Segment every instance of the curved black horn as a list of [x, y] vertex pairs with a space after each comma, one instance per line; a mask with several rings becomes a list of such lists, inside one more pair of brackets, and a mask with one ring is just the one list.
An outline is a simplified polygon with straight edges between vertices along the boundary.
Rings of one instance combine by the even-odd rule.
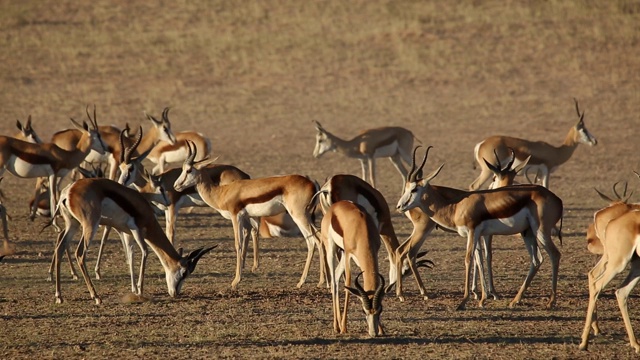
[[582, 114], [580, 113], [578, 101], [576, 98], [573, 98], [575, 105], [576, 111], [579, 118], [583, 118], [582, 117], [584, 113]]
[[169, 121], [168, 116], [168, 112], [169, 114], [170, 107], [165, 107], [162, 113], [162, 116], [163, 120], [167, 121], [167, 122]]
[[124, 163], [125, 161], [125, 154], [127, 150], [125, 147], [124, 140], [124, 135], [127, 130], [126, 129], [122, 129], [119, 135], [119, 142], [121, 150], [120, 153], [120, 157], [119, 159], [120, 163]]
[[377, 275], [379, 279], [379, 283], [377, 288], [376, 289], [372, 299], [372, 309], [374, 310], [378, 308], [381, 301], [382, 297], [384, 294], [385, 282], [384, 277], [380, 274], [378, 273]]
[[611, 203], [615, 202], [616, 200], [613, 199], [601, 192], [596, 188], [594, 186], [594, 189], [602, 199]]
[[[138, 133], [134, 142], [129, 148], [127, 148], [125, 153], [124, 160], [125, 163], [129, 163], [131, 162], [131, 158], [134, 152], [137, 148], [141, 142], [143, 134], [143, 130], [141, 125], [138, 131]], [[121, 134], [125, 133], [123, 131]]]
[[507, 171], [510, 170], [511, 170], [512, 166], [515, 161], [515, 153], [513, 149], [511, 148], [508, 149], [511, 151], [511, 157], [508, 163], [503, 170]]
[[195, 269], [196, 265], [200, 258], [208, 252], [218, 246], [216, 245], [208, 248], [201, 248], [190, 252], [186, 258], [188, 265], [187, 265], [190, 273], [192, 273]]
[[615, 196], [616, 196], [618, 200], [622, 201], [622, 199], [626, 196], [628, 184], [625, 180], [624, 185], [624, 187], [622, 196], [618, 193], [617, 188], [617, 187], [620, 182], [619, 180], [618, 182], [614, 183], [613, 188], [613, 192]]
[[408, 177], [408, 181], [412, 182], [415, 181], [414, 170], [415, 172], [416, 166], [416, 157], [417, 151], [421, 146], [419, 145], [414, 148], [412, 156], [412, 164]]
[[364, 290], [359, 282], [359, 278], [362, 276], [363, 272], [360, 272], [355, 279], [354, 283], [355, 289], [345, 286], [350, 292], [359, 294], [359, 296], [367, 309], [371, 309], [372, 305], [370, 300], [365, 290]]
[[86, 106], [86, 113], [88, 117], [90, 124], [96, 129], [98, 129], [96, 111], [96, 106], [94, 103], [93, 112], [93, 120], [89, 112], [89, 105]]
[[194, 143], [192, 141], [188, 140], [186, 142], [188, 149], [188, 155], [186, 159], [185, 158], [185, 163], [189, 164], [193, 164], [195, 158], [197, 153], [196, 147]]
[[420, 174], [420, 178], [422, 173], [423, 168], [426, 163], [430, 149], [434, 147], [432, 146], [428, 146], [427, 148], [421, 164], [419, 168], [416, 171], [416, 178], [418, 177], [417, 175]]

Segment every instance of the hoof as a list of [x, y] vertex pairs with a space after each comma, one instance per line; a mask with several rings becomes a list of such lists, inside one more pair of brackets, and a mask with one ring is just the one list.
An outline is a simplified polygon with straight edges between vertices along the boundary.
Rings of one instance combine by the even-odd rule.
[[55, 303], [57, 304], [61, 304], [63, 303], [63, 299], [61, 297], [57, 297]]
[[405, 297], [403, 296], [398, 296], [398, 298], [400, 302], [404, 302], [405, 301]]
[[95, 303], [96, 305], [100, 305], [102, 304], [102, 300], [98, 297], [95, 297]]

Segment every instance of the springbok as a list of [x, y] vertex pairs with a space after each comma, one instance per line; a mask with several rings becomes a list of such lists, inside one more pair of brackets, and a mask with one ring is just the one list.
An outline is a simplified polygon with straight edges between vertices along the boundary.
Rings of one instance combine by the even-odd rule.
[[237, 259], [236, 266], [236, 275], [231, 285], [234, 290], [240, 280], [247, 248], [248, 236], [252, 227], [250, 218], [276, 215], [287, 211], [301, 231], [307, 244], [307, 257], [302, 275], [296, 287], [301, 287], [306, 279], [316, 245], [320, 251], [320, 270], [322, 278], [324, 269], [323, 252], [320, 242], [312, 227], [310, 211], [315, 192], [315, 183], [303, 175], [291, 175], [239, 180], [226, 184], [215, 184], [201, 169], [213, 161], [209, 159], [196, 162], [197, 151], [193, 142], [187, 141], [188, 149], [188, 156], [183, 164], [181, 173], [174, 183], [175, 191], [182, 191], [190, 187], [195, 186], [201, 198], [210, 206], [215, 209], [224, 217], [231, 220], [233, 227]]
[[549, 188], [549, 174], [570, 159], [579, 144], [597, 145], [597, 140], [587, 129], [584, 122], [584, 112], [580, 113], [578, 101], [574, 99], [579, 120], [568, 132], [562, 145], [556, 147], [544, 141], [532, 141], [506, 136], [491, 136], [476, 144], [474, 151], [475, 159], [480, 166], [481, 172], [470, 186], [470, 190], [478, 190], [490, 178], [492, 173], [483, 160], [492, 157], [494, 152], [503, 160], [509, 157], [509, 147], [515, 151], [515, 157], [518, 163], [522, 162], [529, 157], [528, 164], [524, 167], [525, 171], [532, 169], [539, 171], [542, 175], [542, 186]]
[[[165, 168], [168, 163], [182, 163], [188, 157], [188, 148], [185, 142], [190, 141], [196, 146], [198, 154], [195, 161], [199, 161], [209, 156], [212, 150], [210, 138], [205, 137], [202, 133], [191, 131], [184, 131], [175, 133], [175, 142], [159, 141], [153, 148], [147, 157], [147, 159], [156, 164], [151, 172], [154, 174], [160, 174], [165, 172]], [[163, 112], [163, 119], [168, 123], [169, 121], [168, 116], [169, 108], [165, 108]]]
[[87, 113], [91, 126], [85, 122], [81, 125], [71, 118], [72, 124], [82, 131], [82, 136], [75, 149], [68, 151], [52, 143], [36, 144], [30, 143], [10, 137], [0, 136], [0, 176], [7, 170], [17, 177], [28, 178], [48, 177], [49, 185], [52, 190], [50, 194], [50, 212], [54, 213], [57, 197], [57, 181], [79, 165], [84, 159], [91, 149], [101, 152], [105, 152], [105, 146], [100, 137], [94, 109], [94, 119], [90, 116], [87, 107]]
[[157, 255], [164, 269], [169, 295], [173, 297], [179, 295], [184, 281], [194, 270], [199, 259], [214, 247], [195, 250], [185, 257], [181, 256], [170, 243], [154, 216], [151, 206], [141, 194], [134, 190], [108, 179], [97, 178], [93, 179], [80, 179], [69, 185], [62, 191], [57, 209], [65, 220], [65, 230], [58, 235], [55, 260], [56, 303], [64, 302], [60, 291], [60, 259], [67, 244], [81, 228], [82, 236], [76, 251], [77, 260], [92, 299], [99, 305], [102, 301], [96, 292], [85, 266], [85, 255], [99, 225], [109, 225], [133, 238], [142, 251], [139, 278], [137, 284], [132, 280], [132, 293], [142, 295], [148, 244]]
[[[424, 178], [419, 178], [427, 159], [429, 147], [420, 166], [416, 168], [415, 158], [418, 146], [413, 153], [412, 167], [402, 195], [396, 208], [402, 212], [418, 207], [441, 227], [454, 231], [467, 238], [467, 247], [465, 257], [465, 288], [464, 297], [457, 309], [464, 309], [469, 297], [469, 289], [471, 269], [471, 255], [476, 254], [481, 236], [521, 234], [524, 240], [531, 259], [530, 270], [522, 286], [510, 306], [517, 304], [537, 272], [542, 261], [542, 257], [537, 246], [538, 240], [549, 255], [552, 264], [552, 291], [547, 307], [554, 307], [556, 297], [557, 277], [560, 259], [560, 253], [551, 239], [551, 229], [562, 217], [562, 200], [547, 189], [537, 185], [528, 185], [510, 186], [497, 189], [473, 192], [459, 191], [459, 196], [451, 197], [449, 192], [443, 192], [429, 183], [441, 172], [443, 165]], [[486, 296], [484, 276], [481, 276], [482, 296], [478, 305], [483, 307]], [[484, 274], [483, 265], [477, 255], [475, 260], [479, 265], [481, 274]]]
[[[416, 262], [415, 260], [427, 253], [416, 253], [406, 260], [406, 264], [398, 263], [405, 266], [397, 267], [397, 250], [400, 245], [393, 226], [388, 205], [383, 195], [371, 185], [362, 179], [348, 174], [337, 174], [326, 180], [319, 192], [319, 200], [322, 210], [325, 214], [333, 204], [341, 200], [348, 200], [363, 206], [376, 223], [382, 240], [389, 255], [390, 266], [389, 271], [389, 283], [399, 283], [398, 274], [404, 274], [408, 267], [414, 275], [419, 287], [423, 288], [421, 277], [418, 271], [418, 267], [428, 267], [433, 263], [425, 259]], [[403, 293], [396, 288], [398, 298], [404, 300]]]
[[[347, 318], [349, 298], [350, 293], [360, 299], [368, 327], [368, 332], [371, 337], [385, 334], [380, 319], [380, 315], [382, 311], [382, 301], [385, 291], [385, 284], [383, 276], [379, 274], [378, 261], [378, 253], [380, 246], [380, 235], [374, 220], [362, 206], [346, 200], [341, 200], [331, 205], [324, 217], [321, 226], [322, 241], [326, 251], [326, 259], [331, 282], [331, 289], [333, 304], [333, 325], [335, 331], [343, 334], [347, 332]], [[340, 316], [339, 281], [344, 274], [345, 298], [344, 313]], [[352, 259], [362, 271], [355, 279], [355, 288], [351, 288], [351, 263]], [[364, 282], [364, 286], [360, 285], [359, 279], [362, 275]], [[340, 260], [335, 264], [340, 251]]]
[[318, 158], [328, 151], [339, 152], [348, 157], [360, 160], [362, 168], [362, 179], [366, 181], [368, 176], [371, 186], [375, 187], [375, 158], [387, 157], [400, 173], [404, 181], [406, 181], [407, 172], [403, 164], [403, 159], [407, 164], [411, 159], [411, 152], [415, 137], [411, 131], [401, 127], [383, 127], [371, 129], [365, 131], [350, 140], [345, 140], [340, 138], [325, 130], [319, 122], [314, 121], [317, 132], [316, 137], [316, 143], [313, 154], [314, 158]]

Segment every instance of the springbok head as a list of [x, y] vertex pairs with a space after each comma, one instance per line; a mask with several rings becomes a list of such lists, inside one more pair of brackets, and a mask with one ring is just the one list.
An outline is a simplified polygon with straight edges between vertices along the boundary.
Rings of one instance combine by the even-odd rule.
[[416, 168], [416, 157], [417, 151], [421, 146], [414, 147], [412, 162], [412, 166], [410, 171], [401, 196], [396, 207], [399, 211], [404, 212], [419, 206], [424, 190], [429, 184], [431, 180], [437, 176], [444, 166], [444, 163], [438, 168], [426, 177], [422, 178], [423, 168], [427, 159], [429, 151], [433, 146], [429, 146], [426, 151], [420, 166]]
[[574, 127], [576, 134], [575, 140], [580, 143], [587, 144], [591, 146], [597, 145], [597, 140], [587, 129], [584, 123], [584, 116], [585, 112], [580, 113], [578, 102], [574, 97], [574, 99], [576, 110], [579, 120]]

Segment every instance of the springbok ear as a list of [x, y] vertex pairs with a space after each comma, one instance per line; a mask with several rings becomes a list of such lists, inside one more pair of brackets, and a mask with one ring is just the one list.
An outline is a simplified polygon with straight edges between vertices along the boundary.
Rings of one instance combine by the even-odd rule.
[[488, 169], [489, 169], [494, 173], [500, 173], [500, 169], [496, 168], [494, 165], [489, 162], [484, 158], [482, 158], [484, 162]]
[[423, 179], [424, 184], [425, 183], [429, 183], [432, 179], [436, 177], [445, 165], [445, 163], [442, 164], [442, 165], [433, 172]]
[[324, 128], [322, 126], [318, 121], [314, 120], [312, 120], [315, 125], [316, 129], [319, 131], [324, 132]]
[[532, 156], [533, 155], [529, 155], [523, 162], [519, 164], [515, 167], [512, 169], [517, 173], [518, 173], [524, 169], [526, 167]]

